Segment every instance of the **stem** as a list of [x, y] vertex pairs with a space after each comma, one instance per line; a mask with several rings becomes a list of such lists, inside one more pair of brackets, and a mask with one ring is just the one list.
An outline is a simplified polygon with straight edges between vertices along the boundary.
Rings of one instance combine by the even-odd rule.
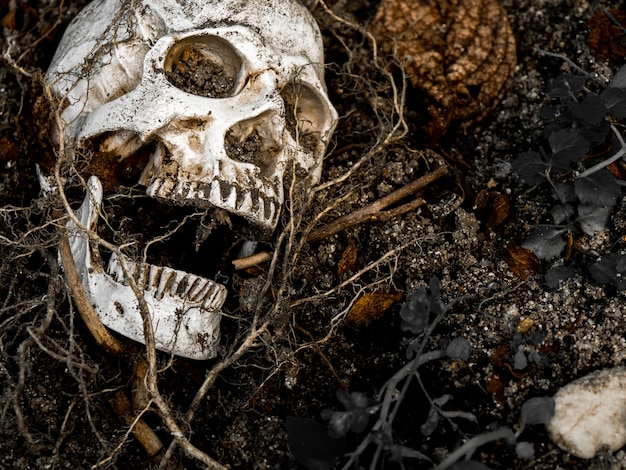
[[490, 442], [502, 439], [506, 439], [513, 442], [515, 441], [515, 434], [508, 428], [501, 428], [491, 432], [476, 436], [468, 441], [462, 446], [450, 454], [437, 466], [432, 470], [444, 470], [448, 468], [463, 457], [474, 452], [479, 447]]
[[617, 138], [619, 142], [621, 147], [619, 151], [609, 158], [589, 168], [579, 175], [578, 178], [584, 178], [589, 176], [605, 168], [609, 165], [617, 161], [625, 155], [626, 155], [626, 144], [623, 138], [617, 129], [611, 124], [611, 128]]

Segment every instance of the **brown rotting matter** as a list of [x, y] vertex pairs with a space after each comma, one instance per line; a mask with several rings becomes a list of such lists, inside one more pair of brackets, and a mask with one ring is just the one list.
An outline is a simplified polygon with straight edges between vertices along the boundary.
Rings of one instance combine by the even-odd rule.
[[513, 76], [516, 64], [515, 40], [505, 13], [496, 0], [419, 0], [383, 0], [376, 15], [371, 24], [371, 30], [384, 54], [395, 54], [405, 66], [408, 78], [414, 87], [426, 93], [428, 97], [426, 105], [431, 119], [426, 129], [433, 138], [439, 137], [454, 123], [466, 128], [485, 118], [501, 100]]

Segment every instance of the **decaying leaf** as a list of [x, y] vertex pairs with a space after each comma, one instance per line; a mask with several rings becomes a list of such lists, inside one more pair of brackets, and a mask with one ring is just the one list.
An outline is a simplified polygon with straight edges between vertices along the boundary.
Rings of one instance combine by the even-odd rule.
[[357, 249], [353, 239], [350, 239], [348, 246], [342, 255], [342, 257], [338, 265], [338, 275], [339, 279], [343, 280], [346, 274], [352, 271], [356, 265], [357, 261]]
[[493, 230], [500, 226], [502, 223], [508, 219], [511, 213], [511, 199], [509, 195], [486, 190], [483, 190], [478, 193], [475, 202], [476, 211], [485, 219], [486, 229]]
[[371, 24], [371, 31], [377, 39], [382, 51], [388, 54], [395, 54], [405, 63], [407, 75], [413, 86], [425, 92], [430, 98], [427, 108], [432, 119], [427, 129], [432, 137], [441, 136], [454, 121], [465, 128], [486, 117], [502, 98], [512, 78], [516, 63], [515, 40], [505, 13], [496, 0], [383, 0], [376, 15]]
[[20, 150], [19, 146], [7, 136], [2, 136], [0, 139], [0, 160], [9, 161], [15, 161], [19, 159], [20, 154]]
[[538, 258], [530, 249], [523, 248], [517, 241], [513, 240], [507, 244], [505, 256], [505, 261], [513, 273], [515, 275], [519, 278], [525, 280], [530, 276], [535, 274], [539, 271], [540, 265]]
[[598, 59], [615, 63], [623, 63], [626, 56], [626, 51], [625, 36], [623, 29], [617, 24], [626, 25], [626, 10], [621, 9], [609, 11], [600, 10], [596, 13], [588, 20], [587, 25], [590, 29], [588, 37], [588, 44], [594, 51]]
[[354, 303], [347, 315], [347, 323], [358, 329], [366, 327], [373, 321], [377, 319], [388, 309], [395, 303], [403, 299], [403, 292], [399, 291], [383, 292], [379, 290], [366, 293]]

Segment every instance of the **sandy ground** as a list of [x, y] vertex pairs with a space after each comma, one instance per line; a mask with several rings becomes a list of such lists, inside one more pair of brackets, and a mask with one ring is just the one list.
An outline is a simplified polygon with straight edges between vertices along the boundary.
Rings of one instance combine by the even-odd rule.
[[[407, 362], [406, 349], [413, 335], [401, 328], [400, 308], [415, 290], [435, 276], [441, 280], [442, 300], [452, 305], [426, 344], [426, 351], [435, 350], [455, 338], [465, 338], [473, 347], [468, 360], [439, 359], [420, 368], [421, 387], [411, 384], [393, 427], [393, 440], [439, 462], [466, 439], [501, 426], [518, 428], [521, 406], [528, 398], [553, 395], [561, 386], [591, 371], [623, 365], [626, 358], [625, 296], [593, 282], [583, 269], [555, 288], [548, 288], [543, 275], [551, 265], [542, 261], [527, 280], [515, 275], [506, 260], [510, 241], [522, 242], [535, 224], [546, 221], [551, 197], [545, 189], [528, 190], [514, 175], [500, 171], [520, 153], [540, 146], [543, 123], [536, 112], [548, 101], [544, 90], [559, 73], [573, 71], [564, 60], [543, 54], [540, 50], [562, 55], [604, 82], [621, 64], [598, 60], [586, 43], [587, 21], [595, 11], [613, 6], [604, 2], [524, 0], [502, 2], [517, 42], [517, 64], [512, 88], [486, 120], [465, 133], [454, 129], [433, 144], [420, 129], [425, 115], [418, 93], [409, 88], [402, 114], [408, 126], [407, 134], [382, 145], [396, 117], [389, 79], [372, 61], [371, 45], [354, 25], [365, 25], [375, 13], [376, 3], [363, 0], [336, 4], [334, 14], [349, 23], [344, 25], [316, 4], [313, 11], [322, 26], [327, 52], [329, 94], [341, 117], [325, 166], [321, 185], [342, 177], [343, 181], [316, 192], [309, 204], [297, 209], [298, 235], [282, 256], [287, 262], [274, 273], [231, 274], [231, 292], [254, 292], [267, 282], [275, 287], [259, 305], [269, 324], [254, 346], [218, 375], [187, 426], [184, 415], [198, 389], [220, 359], [204, 363], [159, 357], [159, 390], [191, 443], [220, 463], [235, 468], [299, 468], [287, 444], [286, 417], [312, 418], [323, 425], [322, 410], [343, 409], [335, 394], [340, 387], [374, 398], [386, 381]], [[54, 204], [40, 197], [33, 161], [42, 161], [47, 151], [29, 114], [42, 90], [31, 83], [46, 66], [65, 26], [85, 2], [66, 4], [60, 15], [58, 2], [21, 3], [0, 2], [4, 28], [2, 43], [5, 59], [0, 62], [0, 142], [3, 153], [0, 172], [0, 405], [0, 452], [3, 468], [147, 468], [156, 464], [130, 435], [109, 404], [118, 390], [130, 394], [141, 348], [132, 347], [120, 358], [111, 358], [95, 344], [69, 300], [56, 258], [57, 235], [52, 224]], [[533, 426], [519, 438], [535, 445], [534, 459], [518, 459], [512, 446], [501, 440], [480, 448], [473, 457], [493, 469], [625, 469], [625, 452], [601, 453], [591, 461], [574, 458], [552, 444], [542, 426]], [[370, 204], [435, 168], [441, 157], [450, 168], [450, 174], [422, 191], [427, 204], [384, 222], [365, 222], [311, 244], [297, 245], [303, 233]], [[572, 265], [582, 266], [589, 257], [622, 248], [626, 206], [619, 203], [608, 229], [592, 238], [577, 237]], [[252, 313], [244, 307], [259, 300], [234, 295], [223, 325], [223, 358], [236, 348], [250, 331]], [[443, 420], [428, 438], [418, 429], [428, 416], [429, 399], [434, 399], [450, 393], [445, 409], [473, 414], [477, 420]], [[489, 229], [489, 218], [495, 197], [506, 197], [512, 206], [505, 221]], [[167, 447], [172, 437], [152, 407], [143, 417]], [[186, 468], [203, 467], [177, 449], [169, 460]], [[388, 303], [389, 309], [369, 304], [356, 314], [351, 308], [358, 298]], [[347, 433], [347, 450], [354, 450], [366, 434]], [[432, 468], [434, 464], [406, 458], [406, 468]], [[526, 367], [515, 369], [515, 354], [520, 351], [530, 360]], [[367, 467], [373, 454], [365, 452], [360, 463]]]

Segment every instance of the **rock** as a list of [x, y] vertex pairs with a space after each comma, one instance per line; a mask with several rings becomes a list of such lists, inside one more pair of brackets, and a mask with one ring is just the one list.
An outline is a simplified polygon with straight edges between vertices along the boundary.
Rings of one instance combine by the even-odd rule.
[[546, 425], [549, 436], [559, 447], [575, 456], [586, 459], [593, 458], [602, 447], [614, 452], [626, 444], [626, 368], [619, 368], [596, 371], [574, 381], [560, 389], [555, 395], [555, 415]]

